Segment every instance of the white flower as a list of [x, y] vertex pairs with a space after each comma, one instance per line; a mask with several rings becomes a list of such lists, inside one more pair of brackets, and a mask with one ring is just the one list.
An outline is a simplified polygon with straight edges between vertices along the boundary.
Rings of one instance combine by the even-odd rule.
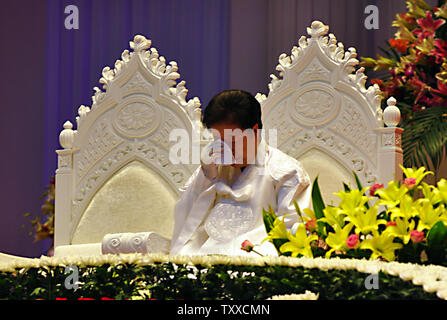
[[428, 281], [424, 283], [423, 286], [424, 291], [429, 292], [429, 293], [436, 292], [440, 289], [447, 286], [447, 284], [439, 281]]
[[438, 291], [437, 292], [437, 296], [442, 299], [447, 300], [447, 288], [444, 288]]
[[317, 300], [319, 296], [319, 294], [316, 294], [310, 291], [306, 290], [304, 294], [294, 294], [280, 295], [276, 295], [269, 298], [266, 300]]
[[413, 270], [404, 270], [402, 271], [401, 271], [399, 275], [401, 279], [408, 281], [413, 279], [414, 275], [414, 274]]

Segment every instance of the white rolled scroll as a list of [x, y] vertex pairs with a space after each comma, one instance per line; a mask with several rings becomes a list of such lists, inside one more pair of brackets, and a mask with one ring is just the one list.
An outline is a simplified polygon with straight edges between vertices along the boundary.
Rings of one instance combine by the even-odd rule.
[[103, 237], [101, 248], [102, 254], [138, 253], [169, 253], [170, 240], [154, 232], [143, 232], [139, 233], [127, 233], [107, 234]]

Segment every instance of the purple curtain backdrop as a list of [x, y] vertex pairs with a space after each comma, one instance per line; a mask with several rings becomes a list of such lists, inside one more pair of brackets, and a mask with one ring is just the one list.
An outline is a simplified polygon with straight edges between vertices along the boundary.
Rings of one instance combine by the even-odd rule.
[[[396, 13], [405, 11], [405, 0], [16, 0], [3, 3], [0, 13], [0, 36], [2, 47], [0, 59], [2, 73], [0, 91], [1, 102], [0, 133], [1, 140], [0, 191], [1, 215], [0, 252], [29, 256], [40, 256], [50, 243], [36, 243], [26, 234], [30, 231], [29, 220], [23, 217], [24, 212], [40, 213], [40, 196], [56, 168], [56, 151], [59, 147], [58, 136], [64, 122], [68, 120], [74, 122], [80, 104], [91, 105], [92, 87], [97, 86], [103, 67], [112, 66], [136, 34], [141, 34], [152, 40], [152, 44], [166, 60], [178, 62], [181, 79], [186, 80], [189, 98], [198, 96], [204, 107], [213, 95], [222, 90], [232, 88], [242, 88], [253, 93], [268, 93], [269, 74], [274, 72], [278, 57], [284, 51], [287, 55], [313, 20], [320, 20], [329, 25], [331, 31], [347, 48], [353, 45], [361, 56], [375, 56], [380, 46], [395, 33], [391, 25]], [[366, 30], [363, 25], [365, 17], [364, 8], [371, 3], [379, 8], [380, 26], [379, 30]], [[75, 4], [79, 9], [80, 30], [65, 30], [64, 25], [64, 7]], [[432, 5], [437, 1], [429, 0]]]

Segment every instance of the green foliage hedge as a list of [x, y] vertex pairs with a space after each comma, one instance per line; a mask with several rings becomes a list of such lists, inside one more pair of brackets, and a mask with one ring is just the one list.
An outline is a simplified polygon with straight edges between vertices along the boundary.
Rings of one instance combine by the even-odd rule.
[[368, 274], [352, 271], [310, 269], [273, 265], [264, 266], [228, 265], [200, 266], [177, 265], [169, 262], [140, 266], [126, 264], [79, 267], [79, 288], [75, 290], [67, 290], [64, 285], [67, 275], [63, 266], [34, 268], [0, 273], [0, 299], [50, 299], [63, 298], [72, 299], [87, 298], [100, 299], [104, 297], [115, 299], [234, 299], [265, 299], [275, 295], [302, 293], [308, 290], [319, 294], [319, 299], [432, 299], [438, 299], [436, 294], [423, 291], [422, 287], [414, 285], [395, 276], [379, 273], [379, 289], [365, 289], [364, 282]]

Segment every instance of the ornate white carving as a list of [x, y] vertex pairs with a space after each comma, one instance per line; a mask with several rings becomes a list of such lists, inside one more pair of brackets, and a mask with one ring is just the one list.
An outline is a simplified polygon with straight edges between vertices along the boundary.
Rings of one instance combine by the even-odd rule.
[[130, 43], [131, 50], [125, 50], [121, 56], [121, 60], [117, 60], [113, 69], [109, 67], [103, 68], [101, 80], [102, 90], [96, 87], [91, 111], [88, 106], [81, 106], [78, 111], [78, 129], [83, 126], [78, 135], [80, 140], [75, 142], [78, 151], [75, 153], [74, 188], [71, 198], [71, 223], [69, 232], [72, 236], [82, 214], [95, 192], [116, 172], [125, 164], [138, 159], [156, 172], [168, 183], [175, 192], [182, 186], [193, 170], [193, 166], [173, 166], [169, 160], [169, 134], [172, 129], [179, 128], [201, 130], [200, 116], [201, 117], [200, 101], [197, 97], [186, 101], [187, 90], [184, 81], [177, 82], [180, 76], [176, 62], [166, 63], [164, 57], [160, 56], [155, 48], [150, 48], [151, 41], [142, 36], [136, 36]]
[[70, 232], [73, 233], [78, 220], [88, 204], [88, 201], [110, 176], [121, 168], [123, 164], [127, 163], [135, 159], [140, 160], [166, 180], [172, 186], [173, 190], [177, 190], [185, 183], [187, 178], [192, 174], [193, 168], [189, 169], [174, 165], [169, 160], [169, 151], [161, 147], [156, 145], [148, 138], [142, 141], [129, 142], [118, 146], [104, 158], [97, 162], [81, 180], [75, 191], [75, 196], [73, 200], [72, 214], [71, 218], [74, 223]]
[[80, 152], [77, 156], [77, 178], [80, 179], [91, 166], [98, 160], [106, 154], [116, 146], [122, 142], [110, 129], [110, 126], [107, 119], [104, 119], [91, 129], [88, 139], [88, 142], [83, 147]]
[[317, 147], [322, 150], [340, 160], [350, 170], [354, 171], [368, 183], [374, 183], [378, 180], [377, 175], [369, 167], [372, 160], [367, 160], [364, 156], [360, 154], [352, 144], [346, 143], [343, 138], [327, 130], [314, 127], [313, 129], [297, 135], [280, 145], [279, 148], [294, 158], [299, 159], [302, 154], [314, 147]]
[[397, 102], [394, 97], [390, 97], [387, 101], [387, 106], [384, 111], [383, 114], [383, 119], [386, 126], [391, 127], [395, 127], [399, 124], [401, 116], [401, 114], [399, 108], [395, 106]]
[[139, 92], [147, 94], [151, 94], [152, 89], [152, 85], [148, 82], [145, 79], [138, 71], [122, 88], [123, 88], [124, 95], [127, 95], [133, 93], [137, 93]]
[[163, 123], [159, 126], [158, 130], [152, 135], [148, 138], [156, 144], [168, 150], [172, 143], [169, 140], [169, 134], [173, 129], [180, 128], [184, 127], [180, 121], [177, 116], [173, 115], [171, 112], [167, 111], [164, 114], [164, 119]]
[[[269, 95], [274, 94], [281, 86], [283, 82], [284, 73], [288, 70], [292, 69], [304, 59], [311, 47], [317, 45], [319, 51], [332, 61], [336, 63], [336, 73], [339, 80], [354, 85], [361, 94], [370, 102], [376, 114], [377, 121], [381, 121], [382, 112], [380, 106], [381, 98], [379, 86], [375, 85], [365, 88], [365, 85], [367, 77], [364, 73], [364, 68], [360, 68], [355, 72], [355, 68], [360, 62], [356, 59], [357, 53], [355, 48], [349, 48], [346, 52], [342, 43], [337, 41], [336, 37], [332, 34], [326, 36], [330, 28], [319, 21], [313, 21], [311, 27], [306, 29], [311, 38], [301, 37], [298, 42], [298, 46], [293, 46], [289, 57], [284, 53], [280, 55], [276, 69], [279, 73], [279, 78], [275, 75], [270, 75], [271, 79], [269, 86]], [[313, 65], [319, 72], [324, 73], [324, 69]]]
[[266, 123], [269, 123], [269, 126], [266, 131], [266, 138], [268, 143], [269, 141], [267, 136], [269, 129], [277, 129], [277, 145], [281, 145], [282, 143], [302, 130], [295, 125], [293, 123], [287, 111], [287, 107], [285, 101], [277, 106], [277, 112], [269, 113]]
[[82, 105], [78, 108], [78, 112], [79, 116], [76, 117], [77, 127], [79, 131], [80, 126], [81, 128], [82, 123], [85, 119], [87, 115], [90, 111], [90, 108], [86, 106]]
[[73, 203], [76, 207], [83, 201], [90, 190], [93, 190], [96, 185], [97, 180], [101, 177], [105, 177], [104, 174], [108, 172], [110, 168], [114, 167], [117, 163], [121, 163], [122, 158], [126, 156], [132, 151], [132, 147], [129, 145], [124, 145], [118, 148], [105, 159], [96, 165], [96, 170], [89, 170], [92, 172], [81, 180], [82, 182], [78, 185], [76, 194]]
[[[394, 99], [389, 100], [389, 111], [382, 112], [380, 88], [376, 85], [366, 87], [366, 76], [363, 68], [358, 68], [357, 51], [353, 48], [345, 49], [343, 44], [339, 42], [333, 34], [329, 34], [329, 28], [319, 21], [314, 21], [308, 29], [308, 37], [302, 35], [297, 45], [292, 47], [290, 55], [284, 53], [279, 56], [276, 68], [278, 75], [271, 75], [268, 95], [259, 94], [255, 95], [261, 105], [264, 116], [263, 123], [265, 129], [278, 128], [278, 144], [279, 148], [297, 159], [308, 150], [315, 148], [339, 160], [348, 172], [352, 170], [357, 173], [364, 184], [379, 181], [385, 183], [400, 176], [396, 169], [401, 162], [402, 154], [399, 127], [393, 137], [381, 136], [392, 132], [384, 127], [384, 117], [390, 125], [397, 125], [398, 116], [393, 107]], [[287, 124], [284, 120], [286, 113], [293, 121]], [[295, 134], [286, 133], [295, 129]], [[287, 126], [288, 130], [284, 130], [280, 126]]]
[[128, 233], [108, 234], [104, 236], [101, 245], [101, 250], [102, 254], [114, 254], [137, 253], [141, 253], [145, 254], [152, 253], [168, 253], [169, 251], [170, 240], [156, 233], [150, 232], [141, 232], [139, 233]]
[[345, 105], [343, 111], [335, 125], [331, 129], [340, 134], [348, 140], [352, 141], [355, 145], [362, 149], [365, 155], [369, 156], [369, 155], [373, 154], [376, 149], [376, 140], [375, 135], [368, 127], [364, 119], [364, 116], [354, 107], [352, 102], [346, 99]]
[[122, 134], [128, 137], [143, 137], [154, 131], [160, 123], [161, 117], [161, 112], [159, 107], [147, 102], [132, 101], [124, 105], [117, 110], [114, 123], [115, 128]]
[[320, 90], [312, 90], [305, 93], [298, 97], [296, 103], [297, 113], [307, 119], [313, 120], [318, 119], [325, 115], [330, 111], [331, 107], [334, 102], [333, 96], [324, 91]]
[[308, 26], [307, 31], [307, 33], [313, 38], [318, 38], [322, 36], [327, 34], [329, 30], [329, 27], [318, 21], [313, 21], [310, 28]]
[[301, 87], [303, 88], [297, 90], [294, 106], [289, 106], [292, 117], [299, 123], [306, 126], [322, 125], [328, 123], [336, 117], [340, 108], [340, 100], [339, 95], [330, 87], [320, 84], [312, 84]]
[[72, 153], [69, 153], [65, 154], [59, 154], [58, 157], [58, 168], [72, 168]]
[[383, 134], [382, 135], [382, 146], [394, 146], [395, 141], [394, 134], [395, 133], [385, 133]]
[[314, 60], [301, 74], [298, 80], [299, 84], [304, 84], [304, 83], [317, 80], [330, 82], [330, 72], [325, 68], [316, 60], [314, 58]]
[[382, 138], [381, 140], [382, 146], [387, 147], [396, 147], [401, 148], [402, 141], [401, 140], [401, 134], [398, 132], [392, 132], [388, 133], [382, 133]]
[[62, 147], [66, 149], [71, 149], [73, 145], [75, 135], [75, 131], [71, 129], [74, 127], [70, 121], [66, 121], [63, 126], [64, 129], [61, 132], [59, 136], [59, 141]]
[[[106, 98], [108, 89], [116, 79], [131, 62], [131, 61], [136, 54], [151, 73], [159, 79], [160, 83], [160, 93], [165, 95], [174, 100], [184, 108], [191, 120], [200, 123], [200, 117], [201, 113], [200, 104], [200, 100], [196, 97], [187, 101], [186, 96], [188, 91], [185, 86], [185, 81], [176, 82], [180, 77], [178, 70], [177, 62], [172, 61], [167, 65], [164, 57], [160, 56], [156, 48], [151, 48], [151, 41], [140, 35], [136, 35], [133, 41], [130, 41], [130, 47], [133, 51], [126, 50], [121, 54], [121, 60], [116, 60], [114, 70], [107, 66], [103, 68], [102, 75], [99, 81], [102, 85], [102, 91], [99, 87], [94, 87], [95, 94], [92, 98], [93, 103], [92, 108], [94, 108]], [[139, 79], [144, 77], [137, 73], [123, 88], [127, 93], [130, 90], [143, 91], [149, 93], [148, 89], [151, 85], [145, 81], [140, 83]]]

